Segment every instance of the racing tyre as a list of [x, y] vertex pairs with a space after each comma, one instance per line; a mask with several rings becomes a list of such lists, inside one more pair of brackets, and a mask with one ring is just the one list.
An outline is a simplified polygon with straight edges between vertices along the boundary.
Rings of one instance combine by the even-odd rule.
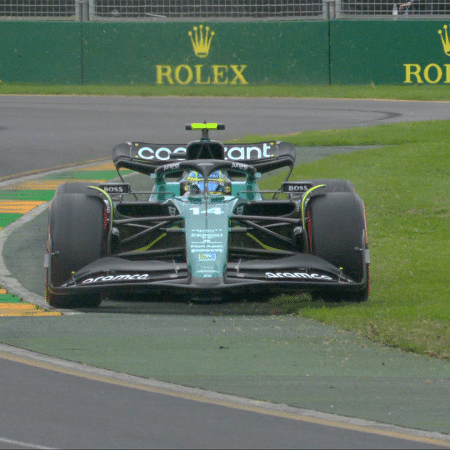
[[91, 293], [83, 295], [61, 295], [52, 291], [51, 286], [58, 287], [70, 280], [71, 274], [90, 263], [102, 257], [106, 252], [106, 245], [107, 235], [104, 204], [100, 198], [78, 193], [64, 193], [58, 192], [52, 201], [49, 214], [48, 240], [47, 247], [50, 257], [46, 283], [46, 302], [55, 308], [99, 307], [102, 297], [97, 293]]
[[314, 179], [310, 180], [314, 186], [325, 184], [326, 186], [321, 192], [327, 193], [338, 192], [347, 192], [354, 193], [355, 189], [351, 182], [347, 180], [341, 179]]
[[55, 196], [66, 194], [83, 194], [93, 196], [98, 196], [98, 191], [89, 188], [92, 186], [98, 187], [100, 183], [80, 182], [66, 182], [68, 183], [63, 183], [56, 189]]
[[312, 199], [307, 209], [309, 249], [310, 253], [319, 257], [342, 269], [344, 274], [350, 277], [354, 282], [359, 283], [365, 282], [360, 290], [351, 290], [327, 294], [327, 298], [334, 300], [364, 301], [368, 299], [369, 291], [369, 263], [366, 259], [367, 239], [365, 212], [363, 201], [357, 194], [348, 192], [333, 192]]

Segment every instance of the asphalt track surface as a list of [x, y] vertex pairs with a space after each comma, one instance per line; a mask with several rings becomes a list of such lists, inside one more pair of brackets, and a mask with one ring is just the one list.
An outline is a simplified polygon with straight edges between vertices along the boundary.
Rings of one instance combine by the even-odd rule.
[[[50, 318], [1, 318], [0, 341], [16, 346], [0, 348], [2, 382], [0, 386], [1, 409], [0, 448], [130, 448], [134, 447], [207, 448], [423, 448], [449, 444], [444, 436], [349, 419], [338, 416], [360, 417], [425, 430], [449, 433], [448, 406], [449, 364], [397, 352], [359, 340], [347, 333], [292, 318], [274, 318], [261, 311], [250, 311], [233, 306], [207, 314], [203, 306], [194, 311], [186, 305], [110, 302], [97, 313]], [[112, 145], [125, 140], [140, 140], [163, 143], [184, 142], [197, 137], [185, 131], [171, 132], [175, 124], [203, 120], [225, 122], [228, 128], [222, 139], [250, 134], [287, 133], [299, 130], [361, 126], [407, 120], [449, 119], [449, 103], [266, 99], [155, 99], [52, 97], [0, 97], [1, 176], [108, 156]], [[27, 224], [37, 246], [31, 253], [40, 253], [42, 215]], [[129, 377], [63, 361], [67, 359], [138, 376]], [[204, 355], [202, 377], [195, 368], [200, 350]], [[17, 346], [54, 356], [57, 360], [18, 350]], [[148, 384], [149, 377], [177, 383], [173, 385]], [[224, 397], [207, 390], [236, 394], [239, 398]], [[172, 345], [175, 337], [185, 342], [185, 346]], [[199, 387], [199, 392], [179, 385]], [[410, 413], [416, 408], [422, 418]], [[155, 350], [145, 346], [159, 343]]]
[[253, 134], [260, 135], [271, 133], [283, 134], [306, 130], [355, 127], [406, 121], [445, 119], [449, 117], [450, 104], [445, 102], [412, 102], [364, 100], [295, 99], [267, 98], [263, 99], [223, 98], [183, 98], [169, 97], [157, 98], [46, 96], [0, 96], [0, 177], [40, 169], [109, 156], [114, 145], [131, 140], [155, 143], [184, 143], [199, 138], [194, 132], [184, 130], [184, 123], [203, 121], [224, 122], [227, 130], [215, 133], [213, 137], [222, 140]]

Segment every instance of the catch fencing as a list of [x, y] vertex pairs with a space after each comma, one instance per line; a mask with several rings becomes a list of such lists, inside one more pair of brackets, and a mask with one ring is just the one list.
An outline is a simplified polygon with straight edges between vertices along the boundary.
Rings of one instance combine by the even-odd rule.
[[319, 20], [348, 19], [405, 19], [442, 18], [450, 15], [450, 0], [444, 0], [354, 0], [3, 0], [0, 4], [0, 19], [38, 20], [111, 21], [155, 21], [167, 19], [178, 20], [188, 19], [203, 20], [249, 20], [272, 19], [294, 20], [315, 19]]

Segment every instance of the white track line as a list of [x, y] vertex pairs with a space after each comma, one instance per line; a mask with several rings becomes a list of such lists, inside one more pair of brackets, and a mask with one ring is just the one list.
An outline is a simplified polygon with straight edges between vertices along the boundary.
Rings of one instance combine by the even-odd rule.
[[9, 439], [0, 437], [0, 443], [4, 443], [9, 445], [13, 445], [21, 447], [33, 449], [48, 450], [56, 450], [51, 447], [42, 446], [37, 444], [30, 443]]

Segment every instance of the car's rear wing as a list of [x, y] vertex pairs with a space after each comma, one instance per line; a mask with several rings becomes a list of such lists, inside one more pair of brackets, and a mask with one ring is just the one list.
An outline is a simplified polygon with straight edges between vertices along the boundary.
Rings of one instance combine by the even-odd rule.
[[[241, 162], [255, 167], [259, 173], [264, 173], [279, 168], [288, 166], [293, 167], [295, 162], [296, 154], [296, 149], [294, 145], [281, 141], [271, 141], [260, 143], [238, 144], [222, 144], [216, 141], [204, 142], [198, 140], [198, 144], [203, 149], [199, 153], [201, 160], [206, 156], [209, 144], [214, 152], [218, 145], [223, 145], [223, 160]], [[154, 144], [138, 142], [121, 143], [113, 149], [113, 160], [117, 169], [126, 168], [146, 174], [151, 174], [159, 167], [171, 161], [193, 159], [192, 155], [188, 158], [186, 148], [196, 146], [197, 140], [186, 145], [180, 144]]]

